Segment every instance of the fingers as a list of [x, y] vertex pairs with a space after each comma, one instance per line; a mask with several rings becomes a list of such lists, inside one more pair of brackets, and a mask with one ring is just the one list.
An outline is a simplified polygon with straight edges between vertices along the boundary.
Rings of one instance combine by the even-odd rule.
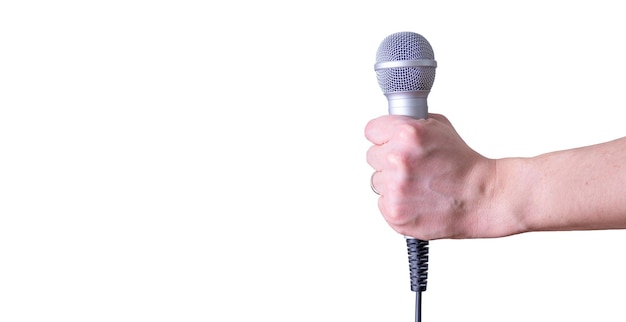
[[367, 151], [366, 156], [366, 160], [369, 165], [374, 169], [377, 171], [381, 171], [384, 167], [384, 163], [382, 158], [385, 154], [384, 153], [385, 147], [381, 145], [372, 145]]
[[387, 175], [389, 171], [395, 172], [399, 169], [406, 169], [404, 162], [409, 154], [416, 147], [415, 142], [420, 141], [415, 137], [419, 131], [415, 130], [416, 127], [424, 127], [419, 123], [423, 120], [416, 120], [406, 116], [390, 115], [386, 115], [370, 121], [367, 125], [365, 131], [366, 137], [374, 144], [367, 150], [366, 159], [368, 164], [378, 172], [386, 172], [380, 173], [372, 179], [372, 184], [379, 182], [376, 186], [378, 191], [382, 191], [378, 188], [385, 186], [380, 180]]
[[365, 137], [371, 142], [376, 145], [382, 145], [389, 141], [394, 134], [395, 133], [394, 129], [398, 127], [401, 124], [408, 122], [413, 122], [420, 121], [406, 116], [396, 115], [386, 115], [374, 119], [369, 122], [368, 123], [365, 128]]
[[414, 119], [408, 116], [396, 115], [386, 115], [373, 119], [366, 124], [365, 131], [365, 137], [371, 142], [376, 145], [382, 145], [391, 140], [393, 136], [397, 134], [399, 129], [406, 129], [408, 124], [408, 127], [421, 128], [429, 123], [438, 122], [443, 123], [451, 127], [452, 125], [450, 121], [443, 115], [434, 113], [429, 113], [429, 121], [421, 119]]
[[389, 131], [384, 129], [388, 129], [388, 125], [385, 125], [385, 120], [386, 116], [381, 116], [381, 117], [373, 119], [366, 124], [365, 131], [365, 137], [371, 142], [376, 145], [381, 145], [385, 143], [389, 140]]

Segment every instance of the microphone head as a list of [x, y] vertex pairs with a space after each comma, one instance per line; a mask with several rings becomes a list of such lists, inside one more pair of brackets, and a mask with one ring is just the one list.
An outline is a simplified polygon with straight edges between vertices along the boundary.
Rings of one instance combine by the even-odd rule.
[[398, 32], [388, 36], [383, 40], [378, 49], [376, 56], [376, 63], [375, 68], [377, 76], [378, 82], [384, 94], [397, 92], [430, 91], [434, 82], [435, 75], [436, 63], [433, 50], [429, 42], [422, 35], [412, 32]]

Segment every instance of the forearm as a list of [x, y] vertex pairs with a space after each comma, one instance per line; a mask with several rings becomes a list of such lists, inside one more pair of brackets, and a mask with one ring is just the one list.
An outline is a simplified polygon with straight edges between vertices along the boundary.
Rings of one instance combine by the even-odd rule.
[[563, 230], [617, 229], [626, 228], [626, 137], [611, 142], [580, 148], [549, 153], [532, 158], [523, 159], [519, 158], [498, 160], [498, 181], [497, 185], [501, 202], [509, 202], [509, 205], [503, 205], [503, 209], [507, 209], [513, 217], [519, 220], [517, 226], [513, 227], [514, 233], [529, 231]]

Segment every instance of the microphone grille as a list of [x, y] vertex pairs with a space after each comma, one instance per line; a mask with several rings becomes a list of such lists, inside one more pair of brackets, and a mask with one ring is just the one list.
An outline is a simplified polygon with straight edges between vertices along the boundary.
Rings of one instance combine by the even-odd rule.
[[[434, 62], [434, 53], [432, 48], [428, 41], [422, 36], [413, 32], [398, 32], [388, 36], [383, 40], [378, 49], [376, 56], [376, 63], [410, 60], [430, 60]], [[429, 91], [432, 87], [435, 77], [435, 68], [431, 66], [419, 66], [417, 67], [395, 67], [380, 69], [376, 70], [378, 82], [384, 93], [410, 91], [425, 90]]]

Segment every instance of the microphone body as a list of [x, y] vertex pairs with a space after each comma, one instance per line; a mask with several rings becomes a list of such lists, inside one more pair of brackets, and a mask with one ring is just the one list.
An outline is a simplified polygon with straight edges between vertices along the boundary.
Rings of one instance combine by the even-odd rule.
[[[385, 38], [379, 47], [376, 56], [376, 62], [374, 66], [379, 84], [388, 101], [388, 110], [390, 115], [403, 115], [419, 119], [426, 119], [428, 115], [428, 108], [427, 99], [434, 81], [437, 64], [434, 58], [434, 53], [430, 44], [423, 36], [413, 32], [399, 32], [390, 35]], [[428, 242], [405, 236], [408, 252], [411, 282], [411, 290], [416, 292], [416, 310], [415, 314], [417, 322], [421, 322], [421, 292], [426, 291], [428, 264]]]

